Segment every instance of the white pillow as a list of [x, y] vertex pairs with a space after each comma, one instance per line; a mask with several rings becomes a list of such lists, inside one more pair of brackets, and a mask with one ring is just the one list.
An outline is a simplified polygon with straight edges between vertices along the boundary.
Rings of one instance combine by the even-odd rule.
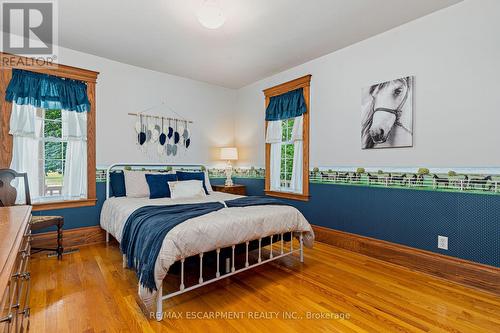
[[126, 196], [134, 198], [149, 197], [150, 195], [149, 187], [147, 183], [145, 175], [148, 174], [166, 174], [160, 172], [128, 170], [124, 170], [124, 174], [126, 191]]
[[[208, 171], [205, 170], [204, 172], [205, 178], [205, 186], [209, 194], [213, 192], [213, 190], [210, 181]], [[174, 171], [172, 171], [168, 173], [177, 173]]]
[[187, 181], [168, 182], [171, 194], [171, 198], [175, 200], [176, 199], [183, 199], [190, 198], [205, 197], [206, 194], [203, 188], [203, 182], [199, 180], [185, 180]]

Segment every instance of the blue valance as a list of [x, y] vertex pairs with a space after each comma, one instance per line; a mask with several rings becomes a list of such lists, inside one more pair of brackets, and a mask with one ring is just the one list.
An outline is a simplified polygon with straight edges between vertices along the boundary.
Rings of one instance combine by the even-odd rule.
[[271, 121], [287, 119], [296, 117], [300, 116], [305, 113], [307, 109], [303, 94], [303, 88], [298, 88], [300, 89], [293, 90], [280, 95], [271, 97], [270, 102], [266, 110], [266, 121]]
[[87, 87], [84, 82], [70, 79], [65, 79], [51, 75], [43, 74], [17, 69], [13, 69], [12, 74], [12, 78], [6, 90], [6, 101], [13, 102], [19, 105], [24, 105], [28, 104], [36, 107], [48, 109], [61, 109], [79, 112], [87, 112], [91, 109], [87, 94]]

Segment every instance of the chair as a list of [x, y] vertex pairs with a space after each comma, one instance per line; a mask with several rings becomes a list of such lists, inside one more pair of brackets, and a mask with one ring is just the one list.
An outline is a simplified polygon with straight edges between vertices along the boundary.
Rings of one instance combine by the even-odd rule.
[[[15, 203], [17, 196], [17, 190], [10, 183], [16, 178], [24, 178], [25, 199], [26, 205], [31, 205], [31, 200], [28, 183], [28, 178], [26, 173], [19, 173], [11, 169], [0, 169], [0, 207], [13, 206]], [[52, 251], [57, 252], [58, 260], [62, 259], [63, 251], [62, 241], [63, 239], [63, 233], [64, 217], [60, 216], [32, 216], [30, 224], [30, 228], [34, 231], [43, 229], [54, 226], [57, 226], [57, 248], [37, 248], [33, 247], [32, 250], [34, 253], [42, 251]]]

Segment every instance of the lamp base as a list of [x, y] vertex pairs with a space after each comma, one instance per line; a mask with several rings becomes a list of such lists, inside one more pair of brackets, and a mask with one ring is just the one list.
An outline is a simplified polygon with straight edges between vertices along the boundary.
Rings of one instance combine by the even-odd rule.
[[225, 186], [233, 186], [234, 184], [231, 177], [233, 169], [230, 161], [228, 161], [225, 170], [226, 178], [225, 182]]

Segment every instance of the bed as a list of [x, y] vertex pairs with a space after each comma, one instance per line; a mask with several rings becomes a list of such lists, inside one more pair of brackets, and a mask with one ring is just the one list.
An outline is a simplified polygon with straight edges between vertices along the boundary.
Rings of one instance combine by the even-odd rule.
[[[312, 247], [314, 236], [311, 226], [301, 213], [293, 207], [284, 205], [268, 205], [264, 206], [237, 207], [225, 208], [193, 218], [175, 226], [164, 238], [154, 268], [154, 279], [158, 290], [152, 291], [139, 284], [139, 297], [150, 311], [156, 305], [155, 318], [160, 321], [163, 316], [163, 301], [177, 295], [240, 272], [282, 257], [298, 253], [299, 260], [303, 263], [303, 246]], [[165, 168], [165, 164], [141, 164], [122, 163], [113, 165], [107, 169], [107, 178], [106, 200], [103, 205], [100, 222], [101, 226], [106, 232], [106, 240], [110, 235], [121, 243], [124, 225], [130, 215], [140, 207], [155, 205], [200, 204], [211, 202], [224, 202], [242, 197], [235, 195], [213, 191], [205, 197], [176, 200], [169, 198], [152, 199], [146, 198], [113, 197], [110, 189], [109, 178], [110, 172], [128, 166], [139, 168]], [[193, 256], [199, 256], [200, 267], [198, 284], [187, 287], [184, 284], [184, 259]], [[181, 282], [178, 290], [164, 295], [162, 282], [171, 267], [177, 260], [181, 264]], [[215, 276], [207, 276], [203, 274], [203, 254], [215, 250], [217, 254], [217, 267]], [[221, 272], [222, 261], [219, 257], [220, 249], [232, 248], [232, 260], [229, 272]], [[239, 244], [246, 245], [246, 261], [243, 267], [235, 267], [235, 247]], [[248, 259], [249, 245], [250, 241], [258, 241], [258, 261], [250, 264]], [[261, 257], [261, 244], [264, 239], [274, 247], [267, 258]], [[299, 241], [297, 248], [290, 246], [284, 251], [284, 243], [287, 238], [283, 235], [288, 235], [289, 239], [295, 237]], [[201, 170], [202, 166], [169, 165], [174, 169]], [[124, 267], [126, 261], [124, 255]]]

